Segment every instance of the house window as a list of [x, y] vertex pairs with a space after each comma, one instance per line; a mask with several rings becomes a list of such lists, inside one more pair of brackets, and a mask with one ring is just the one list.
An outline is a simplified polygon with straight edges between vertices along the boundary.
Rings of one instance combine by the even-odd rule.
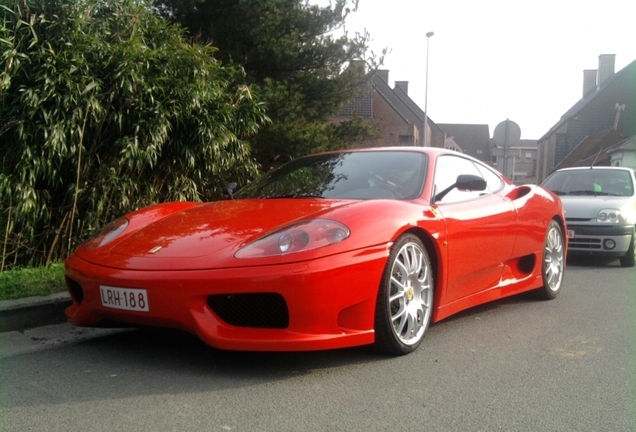
[[483, 150], [479, 149], [478, 149], [476, 153], [479, 155], [483, 154]]
[[413, 142], [413, 136], [411, 135], [399, 135], [399, 143], [402, 144], [412, 144]]
[[531, 162], [532, 160], [532, 152], [526, 152], [525, 155], [525, 162]]

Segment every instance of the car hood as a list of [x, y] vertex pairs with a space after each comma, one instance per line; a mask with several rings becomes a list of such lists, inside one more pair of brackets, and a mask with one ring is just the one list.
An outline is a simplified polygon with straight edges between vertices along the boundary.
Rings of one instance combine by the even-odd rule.
[[333, 209], [354, 204], [355, 201], [314, 199], [259, 199], [257, 200], [233, 200], [213, 202], [182, 210], [155, 221], [131, 233], [125, 233], [113, 242], [94, 251], [87, 251], [79, 248], [76, 254], [85, 260], [103, 266], [141, 270], [165, 270], [225, 268], [246, 265], [248, 260], [239, 260], [233, 257], [240, 248], [263, 236], [295, 221], [323, 217]]
[[574, 196], [562, 195], [560, 198], [566, 213], [566, 219], [596, 219], [598, 212], [602, 209], [619, 209], [632, 197], [608, 196]]

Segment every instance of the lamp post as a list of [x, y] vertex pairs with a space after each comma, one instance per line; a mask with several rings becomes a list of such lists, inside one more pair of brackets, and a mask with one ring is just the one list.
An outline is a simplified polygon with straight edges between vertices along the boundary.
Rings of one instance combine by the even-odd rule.
[[428, 82], [428, 63], [429, 43], [430, 37], [434, 35], [434, 32], [429, 32], [425, 34], [427, 39], [426, 54], [426, 62], [425, 93], [425, 99], [424, 114], [423, 137], [423, 147], [427, 147], [427, 125], [428, 121], [427, 108]]

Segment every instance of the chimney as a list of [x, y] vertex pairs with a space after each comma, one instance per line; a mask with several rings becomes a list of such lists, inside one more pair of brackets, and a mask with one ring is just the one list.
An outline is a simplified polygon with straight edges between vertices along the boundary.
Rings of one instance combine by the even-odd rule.
[[382, 70], [378, 69], [377, 72], [377, 76], [381, 78], [384, 82], [388, 84], [389, 70]]
[[597, 75], [597, 70], [584, 70], [583, 73], [584, 77], [583, 78], [583, 98], [596, 91], [596, 87]]
[[395, 87], [398, 88], [400, 88], [404, 93], [408, 95], [408, 81], [396, 81], [395, 83]]
[[601, 88], [608, 79], [614, 75], [615, 61], [615, 54], [603, 54], [599, 56], [598, 79], [598, 88]]
[[363, 60], [351, 60], [350, 63], [349, 67], [354, 68], [357, 70], [359, 70], [364, 74], [366, 70], [366, 62]]

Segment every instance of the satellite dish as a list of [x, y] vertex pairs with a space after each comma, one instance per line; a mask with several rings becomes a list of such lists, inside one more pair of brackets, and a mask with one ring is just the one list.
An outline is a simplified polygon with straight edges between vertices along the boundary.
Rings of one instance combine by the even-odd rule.
[[495, 144], [501, 147], [510, 147], [516, 145], [520, 140], [521, 131], [519, 126], [514, 122], [507, 119], [497, 125], [494, 131], [493, 136], [493, 140]]

